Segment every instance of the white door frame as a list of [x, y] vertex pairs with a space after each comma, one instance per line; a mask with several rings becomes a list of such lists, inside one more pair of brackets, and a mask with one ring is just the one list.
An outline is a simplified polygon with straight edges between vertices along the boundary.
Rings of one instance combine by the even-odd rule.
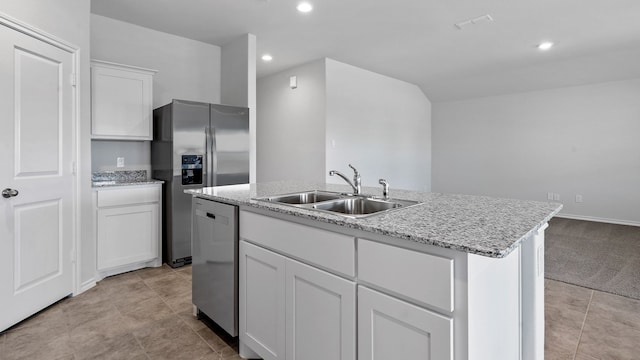
[[67, 164], [73, 167], [72, 171], [74, 176], [72, 185], [73, 189], [72, 214], [72, 239], [71, 264], [73, 284], [73, 296], [87, 289], [80, 289], [81, 270], [79, 253], [81, 245], [78, 236], [81, 232], [81, 222], [78, 217], [78, 210], [80, 206], [81, 193], [78, 185], [78, 169], [81, 139], [80, 138], [81, 134], [80, 117], [79, 118], [81, 104], [80, 65], [80, 50], [77, 46], [39, 29], [0, 12], [0, 24], [14, 30], [58, 48], [71, 54], [73, 63], [72, 73], [75, 74], [75, 84], [72, 88], [72, 129], [73, 135], [72, 154], [73, 164]]

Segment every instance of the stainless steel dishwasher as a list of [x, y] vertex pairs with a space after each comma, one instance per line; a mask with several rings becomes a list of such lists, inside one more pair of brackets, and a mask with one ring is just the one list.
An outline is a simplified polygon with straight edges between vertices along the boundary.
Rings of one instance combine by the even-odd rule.
[[203, 313], [228, 333], [233, 336], [238, 336], [238, 207], [233, 205], [208, 200], [194, 197], [192, 201], [192, 301], [198, 310], [198, 314]]

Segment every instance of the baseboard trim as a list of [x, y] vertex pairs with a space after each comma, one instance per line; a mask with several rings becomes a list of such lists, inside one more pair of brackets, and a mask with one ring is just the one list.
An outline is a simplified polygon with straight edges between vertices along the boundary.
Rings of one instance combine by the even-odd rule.
[[97, 271], [95, 279], [98, 282], [102, 280], [107, 277], [120, 274], [145, 268], [150, 267], [158, 267], [162, 266], [162, 262], [157, 258], [150, 261], [134, 263], [111, 268], [105, 270], [101, 270]]
[[570, 214], [565, 214], [561, 213], [561, 214], [556, 215], [556, 217], [576, 220], [580, 220], [597, 222], [614, 224], [621, 225], [637, 226], [640, 227], [640, 222], [631, 221], [614, 219], [602, 218]]
[[87, 280], [81, 284], [78, 292], [72, 295], [75, 296], [76, 296], [94, 287], [97, 283], [95, 280], [95, 278], [90, 278], [92, 279]]

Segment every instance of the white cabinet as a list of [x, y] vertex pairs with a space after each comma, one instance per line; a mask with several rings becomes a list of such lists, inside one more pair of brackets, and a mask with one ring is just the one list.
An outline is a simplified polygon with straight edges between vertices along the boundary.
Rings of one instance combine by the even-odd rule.
[[[435, 307], [447, 312], [452, 312], [454, 308], [454, 259], [397, 247], [360, 238], [358, 242], [358, 277], [360, 281], [383, 291], [397, 294], [426, 307]], [[393, 264], [393, 266], [380, 266], [380, 264]]]
[[[307, 225], [306, 221], [290, 221], [240, 209], [240, 342], [266, 359], [312, 359], [371, 360], [399, 359], [484, 360], [541, 359], [523, 346], [522, 327], [521, 319], [528, 319], [526, 303], [522, 301], [522, 283], [519, 277], [526, 267], [519, 248], [503, 258], [493, 258], [425, 245], [416, 244], [372, 233], [369, 239], [357, 236], [370, 235], [329, 224]], [[535, 238], [541, 244], [542, 234]]]
[[161, 184], [105, 188], [95, 191], [97, 248], [97, 268], [100, 278], [148, 266], [161, 266], [160, 221], [160, 194]]
[[152, 140], [152, 113], [153, 109], [152, 86], [153, 75], [157, 71], [142, 68], [94, 60], [91, 63], [92, 132], [92, 139]]
[[239, 252], [239, 308], [239, 325], [240, 337], [242, 341], [265, 360], [285, 359], [285, 257], [247, 243], [241, 240]]
[[257, 244], [285, 255], [345, 277], [351, 278], [355, 277], [355, 241], [354, 237], [283, 220], [241, 210], [240, 219], [240, 238]]
[[289, 360], [298, 359], [310, 360], [355, 359], [356, 347], [356, 304], [355, 283], [337, 276], [291, 259], [242, 240], [240, 246], [240, 337], [242, 342], [266, 360], [285, 359]]
[[349, 359], [355, 359], [356, 351], [356, 287], [355, 283], [293, 260], [286, 261], [286, 359], [310, 360]]
[[[452, 360], [454, 355], [453, 334], [453, 318], [427, 309], [434, 308], [448, 315], [454, 310], [454, 259], [401, 248], [364, 239], [358, 239], [358, 282], [367, 286], [358, 285], [358, 360], [409, 359], [427, 359]], [[393, 264], [393, 266], [380, 266], [380, 264]], [[394, 293], [394, 297], [381, 293]], [[383, 292], [373, 290], [367, 287], [376, 288]], [[400, 299], [408, 299], [411, 303]]]
[[358, 360], [389, 360], [400, 359], [449, 360], [453, 359], [453, 319], [441, 315], [362, 286], [358, 286]]

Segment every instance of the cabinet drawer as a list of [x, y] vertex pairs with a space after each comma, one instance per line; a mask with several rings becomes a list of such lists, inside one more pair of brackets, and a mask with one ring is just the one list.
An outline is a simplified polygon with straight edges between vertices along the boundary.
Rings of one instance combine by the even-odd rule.
[[416, 301], [448, 311], [454, 311], [454, 286], [453, 259], [441, 257], [362, 239], [358, 239], [358, 279], [381, 289], [385, 289]]
[[265, 216], [241, 210], [240, 221], [240, 237], [251, 242], [262, 245], [283, 254], [291, 256], [317, 266], [351, 277], [355, 277], [355, 241], [353, 237]]
[[97, 191], [97, 207], [119, 206], [124, 205], [159, 202], [160, 198], [160, 185], [154, 186], [139, 186], [131, 188], [102, 190]]

